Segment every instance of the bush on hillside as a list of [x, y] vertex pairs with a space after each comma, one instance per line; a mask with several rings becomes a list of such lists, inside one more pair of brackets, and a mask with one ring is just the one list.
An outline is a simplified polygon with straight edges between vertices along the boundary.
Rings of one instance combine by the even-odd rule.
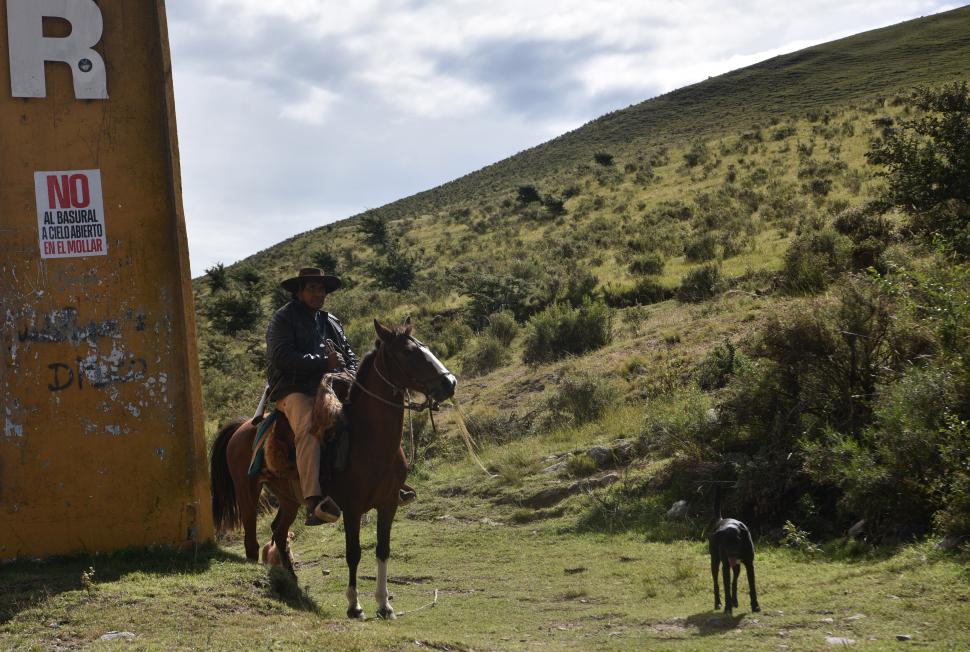
[[954, 252], [965, 258], [970, 257], [970, 83], [955, 82], [938, 89], [917, 89], [912, 96], [916, 108], [922, 112], [920, 116], [885, 127], [884, 140], [875, 143], [867, 157], [871, 163], [886, 166], [883, 175], [888, 179], [888, 186], [883, 199], [887, 205], [899, 207], [910, 216], [914, 230], [929, 242], [937, 235], [950, 244]]
[[602, 166], [607, 167], [612, 166], [614, 162], [614, 158], [612, 154], [605, 152], [599, 152], [594, 154], [594, 161], [598, 164]]
[[466, 274], [460, 281], [460, 292], [470, 300], [466, 308], [466, 323], [476, 330], [481, 330], [488, 322], [489, 316], [497, 312], [508, 311], [519, 321], [525, 320], [533, 311], [536, 299], [532, 285], [518, 275], [497, 275], [485, 272], [477, 271]]
[[732, 344], [729, 340], [725, 339], [723, 343], [712, 349], [698, 366], [695, 372], [698, 384], [702, 390], [709, 391], [723, 388], [743, 368], [748, 364], [747, 357]]
[[665, 264], [665, 259], [659, 254], [654, 252], [635, 257], [627, 266], [631, 273], [645, 276], [658, 275], [662, 274]]
[[850, 268], [852, 257], [852, 242], [845, 236], [830, 228], [810, 229], [797, 237], [790, 244], [785, 256], [781, 279], [782, 287], [790, 294], [810, 294], [823, 291], [833, 281]]
[[362, 235], [364, 243], [381, 250], [389, 242], [390, 236], [387, 221], [381, 216], [372, 212], [367, 212], [360, 216], [357, 226], [357, 231]]
[[612, 311], [603, 301], [592, 301], [587, 299], [580, 307], [573, 307], [566, 303], [556, 303], [530, 318], [526, 326], [524, 341], [523, 360], [528, 363], [546, 362], [556, 360], [571, 354], [577, 355], [604, 346], [612, 339]]
[[673, 293], [670, 289], [666, 288], [653, 278], [646, 277], [638, 279], [632, 286], [619, 286], [607, 285], [603, 290], [603, 296], [606, 304], [617, 309], [639, 305], [647, 305], [662, 302], [672, 297]]
[[521, 185], [517, 188], [516, 199], [520, 206], [524, 206], [541, 201], [541, 195], [534, 185]]
[[224, 292], [210, 300], [205, 309], [205, 313], [216, 332], [231, 336], [245, 330], [251, 329], [262, 318], [262, 310], [259, 297], [233, 292]]
[[684, 246], [684, 254], [686, 259], [690, 262], [706, 262], [716, 259], [716, 249], [717, 239], [714, 234], [709, 232], [697, 235], [690, 239]]
[[619, 402], [622, 393], [614, 382], [602, 376], [597, 376], [586, 371], [566, 373], [558, 382], [554, 391], [546, 398], [544, 406], [546, 414], [541, 427], [546, 428], [557, 426], [573, 426], [597, 420], [603, 417], [610, 408]]
[[675, 293], [676, 298], [682, 302], [694, 303], [706, 300], [715, 296], [723, 290], [725, 284], [718, 264], [710, 263], [692, 269], [685, 275]]
[[379, 287], [401, 291], [408, 290], [414, 282], [417, 274], [418, 262], [415, 256], [405, 253], [400, 245], [387, 243], [385, 249], [385, 254], [370, 265], [370, 272]]
[[484, 334], [475, 340], [471, 348], [466, 350], [462, 356], [462, 371], [472, 376], [485, 374], [507, 363], [511, 357], [511, 353], [508, 347], [496, 338], [490, 335]]
[[212, 293], [227, 290], [229, 280], [228, 271], [223, 263], [216, 263], [215, 265], [205, 270], [206, 280]]
[[336, 255], [328, 249], [320, 249], [311, 254], [311, 261], [313, 265], [324, 270], [327, 274], [334, 274], [338, 268], [338, 260]]
[[[688, 459], [706, 458], [710, 470], [739, 478], [738, 496], [754, 519], [763, 524], [793, 521], [818, 533], [831, 534], [858, 517], [858, 502], [842, 500], [846, 486], [821, 475], [822, 467], [833, 469], [826, 460], [844, 459], [852, 446], [873, 457], [872, 425], [879, 422], [880, 398], [902, 373], [934, 351], [929, 331], [904, 317], [895, 299], [878, 283], [857, 277], [842, 284], [833, 301], [796, 306], [771, 318], [762, 329], [752, 364], [743, 367], [727, 385], [717, 410], [719, 426], [684, 444], [685, 465], [677, 471], [693, 478]], [[866, 494], [866, 478], [859, 477], [860, 496]]]
[[862, 270], [872, 267], [880, 271], [884, 271], [880, 256], [894, 239], [894, 230], [892, 225], [887, 219], [880, 215], [873, 205], [869, 204], [865, 206], [841, 211], [833, 222], [833, 229], [848, 237], [852, 242], [851, 258], [853, 269]]
[[508, 347], [516, 337], [519, 331], [519, 327], [513, 315], [507, 311], [503, 311], [489, 315], [485, 333], [499, 341], [503, 346]]

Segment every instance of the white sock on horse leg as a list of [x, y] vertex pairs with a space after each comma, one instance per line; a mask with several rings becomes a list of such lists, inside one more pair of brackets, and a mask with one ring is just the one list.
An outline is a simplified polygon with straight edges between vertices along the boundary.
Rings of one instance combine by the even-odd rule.
[[388, 600], [389, 594], [387, 587], [387, 560], [383, 560], [377, 559], [377, 585], [375, 595], [379, 609], [385, 609], [389, 608], [389, 604]]
[[362, 610], [358, 600], [358, 594], [356, 588], [352, 587], [348, 587], [346, 593], [346, 597], [348, 601], [348, 606], [349, 610], [358, 611]]

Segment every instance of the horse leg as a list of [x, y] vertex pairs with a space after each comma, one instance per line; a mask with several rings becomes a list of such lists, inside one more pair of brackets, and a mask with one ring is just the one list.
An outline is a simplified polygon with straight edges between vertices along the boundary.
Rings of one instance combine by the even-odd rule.
[[391, 529], [397, 508], [396, 503], [391, 505], [378, 508], [376, 558], [377, 556], [377, 584], [375, 595], [378, 605], [377, 615], [384, 619], [395, 619], [396, 615], [389, 601], [389, 593], [387, 587], [387, 564], [390, 554], [390, 539]]
[[345, 545], [345, 554], [348, 567], [349, 579], [346, 594], [348, 602], [347, 617], [354, 619], [365, 620], [365, 614], [358, 600], [357, 585], [357, 569], [361, 557], [360, 538], [360, 525], [361, 515], [344, 511]]
[[288, 546], [288, 537], [290, 528], [296, 517], [300, 503], [287, 499], [280, 498], [278, 511], [273, 523], [273, 541], [280, 557], [280, 562], [293, 578], [297, 579], [292, 563], [292, 558]]
[[236, 494], [236, 499], [240, 517], [244, 530], [244, 541], [246, 556], [249, 561], [257, 562], [259, 557], [259, 546], [257, 538], [257, 508], [261, 487], [258, 481], [245, 475], [237, 478], [233, 473], [233, 479], [238, 490]]

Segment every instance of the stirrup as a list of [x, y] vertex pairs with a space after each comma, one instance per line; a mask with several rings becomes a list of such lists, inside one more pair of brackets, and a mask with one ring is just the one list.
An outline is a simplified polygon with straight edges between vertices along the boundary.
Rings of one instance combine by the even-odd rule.
[[416, 491], [409, 487], [405, 486], [399, 490], [399, 497], [398, 506], [404, 506], [413, 502], [417, 499], [417, 495]]
[[312, 526], [333, 523], [340, 519], [341, 513], [339, 506], [328, 495], [318, 502], [312, 509], [308, 509], [305, 525]]

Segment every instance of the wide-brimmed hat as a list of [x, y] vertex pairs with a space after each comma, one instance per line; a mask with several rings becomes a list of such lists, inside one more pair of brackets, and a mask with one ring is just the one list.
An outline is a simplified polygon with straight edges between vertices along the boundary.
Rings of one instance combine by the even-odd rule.
[[326, 274], [322, 269], [314, 267], [300, 268], [298, 275], [294, 277], [286, 279], [280, 283], [281, 287], [288, 291], [295, 293], [299, 291], [304, 281], [322, 281], [325, 285], [328, 292], [332, 292], [341, 287], [342, 283], [338, 277]]

